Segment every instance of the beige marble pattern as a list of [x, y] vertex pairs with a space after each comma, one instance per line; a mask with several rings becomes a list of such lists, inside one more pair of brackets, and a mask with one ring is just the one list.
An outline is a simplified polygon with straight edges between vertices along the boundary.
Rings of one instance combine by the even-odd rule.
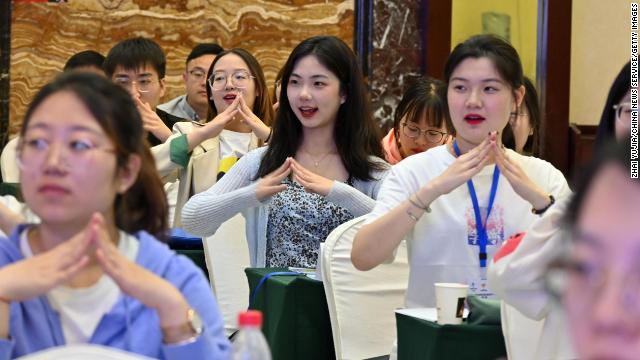
[[268, 83], [272, 84], [277, 72], [294, 46], [307, 37], [324, 34], [338, 36], [351, 46], [353, 40], [354, 0], [92, 0], [74, 0], [61, 4], [40, 4], [14, 3], [12, 15], [10, 123], [11, 134], [18, 132], [26, 106], [37, 90], [60, 72], [67, 58], [76, 52], [91, 48], [105, 54], [119, 40], [134, 36], [153, 37], [167, 53], [167, 100], [182, 93], [183, 89], [181, 75], [184, 70], [184, 60], [193, 46], [201, 42], [217, 42], [226, 48], [241, 47], [253, 52], [263, 67]]

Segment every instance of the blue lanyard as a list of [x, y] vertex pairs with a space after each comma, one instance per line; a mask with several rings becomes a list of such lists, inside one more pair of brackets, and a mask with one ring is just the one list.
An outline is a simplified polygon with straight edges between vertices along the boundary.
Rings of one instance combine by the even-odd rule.
[[[485, 222], [482, 221], [481, 214], [474, 185], [471, 179], [467, 180], [467, 185], [472, 202], [474, 210], [475, 219], [479, 250], [479, 257], [480, 267], [482, 268], [486, 267], [487, 254], [486, 249], [488, 241], [488, 235], [486, 230], [486, 226], [491, 212], [496, 195], [500, 172], [498, 166], [495, 165], [494, 170], [486, 217]], [[460, 156], [460, 151], [456, 140], [454, 140], [452, 145], [457, 156]]]

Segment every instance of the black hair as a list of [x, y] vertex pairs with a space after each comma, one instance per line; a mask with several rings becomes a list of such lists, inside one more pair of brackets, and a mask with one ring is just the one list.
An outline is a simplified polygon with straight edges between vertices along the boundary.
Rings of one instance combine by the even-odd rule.
[[[628, 135], [624, 140], [618, 141], [612, 137], [605, 139], [596, 152], [596, 156], [587, 167], [581, 176], [573, 196], [567, 208], [564, 219], [565, 224], [573, 228], [579, 219], [584, 201], [596, 177], [607, 165], [614, 164], [625, 170], [626, 174], [631, 174], [631, 156], [632, 146], [630, 137]], [[634, 179], [630, 178], [630, 181], [634, 181], [640, 185], [640, 180], [637, 178]], [[635, 150], [637, 153], [637, 143]]]
[[[520, 58], [516, 50], [505, 40], [497, 36], [489, 34], [476, 35], [469, 38], [455, 47], [447, 59], [444, 70], [444, 79], [448, 88], [453, 73], [459, 64], [469, 58], [479, 59], [485, 57], [491, 60], [501, 77], [511, 87], [515, 98], [515, 93], [523, 84], [524, 78], [522, 66]], [[448, 111], [448, 102], [447, 97], [444, 98], [447, 103], [447, 113]], [[447, 120], [450, 121], [450, 116], [447, 116]]]
[[111, 78], [115, 71], [116, 67], [121, 66], [126, 70], [137, 70], [146, 65], [152, 66], [158, 74], [159, 79], [165, 78], [166, 64], [166, 58], [164, 53], [160, 46], [154, 41], [150, 39], [139, 37], [122, 40], [111, 48], [104, 61], [104, 70], [107, 76]]
[[102, 70], [105, 58], [103, 55], [93, 50], [86, 50], [77, 53], [71, 56], [67, 61], [64, 66], [63, 71], [68, 71], [80, 67], [85, 67], [92, 66]]
[[[141, 167], [135, 182], [124, 194], [117, 195], [114, 201], [114, 217], [117, 227], [129, 233], [145, 230], [162, 240], [167, 238], [167, 217], [168, 207], [163, 185], [156, 169], [155, 162], [145, 138], [140, 115], [129, 93], [105, 77], [92, 73], [72, 71], [61, 75], [45, 86], [37, 93], [27, 109], [20, 135], [22, 139], [34, 112], [48, 97], [59, 92], [70, 92], [83, 103], [105, 132], [114, 145], [116, 154], [117, 168], [123, 168], [132, 154], [141, 157]], [[19, 142], [18, 151], [23, 146]]]
[[539, 99], [537, 89], [531, 80], [525, 76], [524, 81], [525, 90], [524, 103], [529, 113], [529, 124], [533, 133], [527, 140], [523, 148], [523, 151], [538, 157], [540, 144], [539, 143], [539, 136], [541, 121], [541, 113]]
[[443, 92], [444, 84], [442, 81], [429, 77], [421, 77], [408, 87], [404, 94], [395, 111], [394, 116], [393, 128], [397, 139], [399, 138], [400, 124], [403, 118], [410, 122], [418, 123], [426, 112], [427, 125], [432, 127], [441, 128], [444, 122], [447, 133], [450, 134], [456, 133], [454, 129], [449, 127], [449, 123], [445, 119], [446, 107], [444, 99], [445, 94]]
[[340, 39], [334, 36], [316, 36], [304, 40], [294, 48], [283, 68], [282, 84], [279, 102], [280, 106], [275, 119], [271, 138], [255, 178], [263, 177], [280, 166], [287, 157], [294, 157], [303, 139], [302, 125], [291, 108], [288, 98], [287, 85], [294, 68], [299, 60], [307, 56], [313, 56], [340, 80], [340, 93], [346, 96], [344, 103], [339, 106], [333, 135], [337, 150], [350, 178], [365, 180], [372, 180], [371, 169], [383, 169], [384, 164], [371, 159], [371, 155], [383, 158], [380, 131], [372, 117], [369, 99], [359, 64], [353, 51]]
[[225, 50], [219, 45], [215, 43], [202, 43], [195, 46], [191, 51], [187, 57], [186, 62], [187, 63], [192, 60], [196, 58], [200, 57], [204, 55], [218, 55]]
[[631, 85], [631, 65], [629, 60], [622, 68], [618, 74], [610, 88], [607, 99], [602, 112], [596, 135], [594, 152], [596, 152], [606, 143], [608, 139], [615, 137], [615, 126], [616, 118], [615, 111], [613, 108], [614, 105], [618, 104], [630, 89]]
[[[217, 55], [208, 70], [207, 75], [208, 80], [213, 73], [213, 70], [218, 61], [228, 54], [234, 54], [240, 57], [247, 65], [252, 76], [254, 76], [256, 96], [253, 107], [252, 112], [267, 125], [271, 124], [273, 120], [274, 114], [266, 82], [262, 68], [257, 59], [250, 53], [246, 50], [241, 48], [235, 48], [226, 50]], [[219, 113], [212, 98], [212, 90], [207, 82], [206, 90], [210, 113], [207, 119], [211, 120]]]
[[[539, 154], [539, 135], [541, 120], [541, 113], [537, 91], [536, 87], [530, 79], [525, 76], [524, 78], [525, 94], [523, 101], [525, 106], [529, 113], [528, 119], [529, 125], [532, 130], [532, 135], [528, 137], [523, 147], [522, 152], [537, 157]], [[504, 129], [502, 133], [502, 142], [504, 146], [515, 151], [516, 151], [515, 137], [510, 122]], [[511, 115], [513, 117], [517, 117], [523, 111], [522, 106], [519, 110]]]
[[282, 89], [282, 82], [283, 68], [282, 66], [276, 75], [276, 76], [274, 80], [273, 91], [271, 95], [272, 97], [272, 102], [275, 103], [278, 101], [277, 90], [278, 85], [280, 85]]

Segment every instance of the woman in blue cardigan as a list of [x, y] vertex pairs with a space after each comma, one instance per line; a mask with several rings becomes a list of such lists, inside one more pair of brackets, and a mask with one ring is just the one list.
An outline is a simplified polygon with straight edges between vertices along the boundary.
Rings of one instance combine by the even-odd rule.
[[205, 277], [187, 258], [177, 255], [156, 239], [166, 237], [166, 198], [143, 133], [141, 117], [127, 92], [109, 81], [93, 74], [72, 73], [63, 75], [44, 87], [36, 96], [27, 111], [18, 148], [22, 190], [26, 203], [41, 219], [40, 225], [22, 225], [16, 228], [9, 239], [0, 239], [0, 359], [9, 359], [57, 346], [89, 343], [113, 347], [155, 358], [170, 359], [227, 358], [230, 346], [223, 332], [223, 322]]

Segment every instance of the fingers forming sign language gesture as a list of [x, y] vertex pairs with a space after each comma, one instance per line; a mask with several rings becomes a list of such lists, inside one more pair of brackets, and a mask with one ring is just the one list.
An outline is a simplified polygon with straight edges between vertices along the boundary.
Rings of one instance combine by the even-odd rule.
[[281, 166], [259, 180], [256, 189], [256, 198], [261, 202], [274, 195], [286, 189], [287, 185], [281, 183], [285, 178], [289, 176], [292, 170], [291, 164], [293, 159], [288, 157]]
[[328, 195], [333, 185], [333, 180], [328, 179], [317, 174], [307, 169], [294, 159], [291, 159], [294, 180], [301, 184], [307, 192], [312, 192], [324, 196]]
[[241, 117], [241, 122], [249, 126], [259, 139], [265, 140], [267, 139], [271, 130], [268, 126], [264, 124], [262, 120], [257, 117], [247, 105], [245, 101], [243, 96], [238, 96], [240, 99], [239, 103], [237, 106], [238, 113]]

